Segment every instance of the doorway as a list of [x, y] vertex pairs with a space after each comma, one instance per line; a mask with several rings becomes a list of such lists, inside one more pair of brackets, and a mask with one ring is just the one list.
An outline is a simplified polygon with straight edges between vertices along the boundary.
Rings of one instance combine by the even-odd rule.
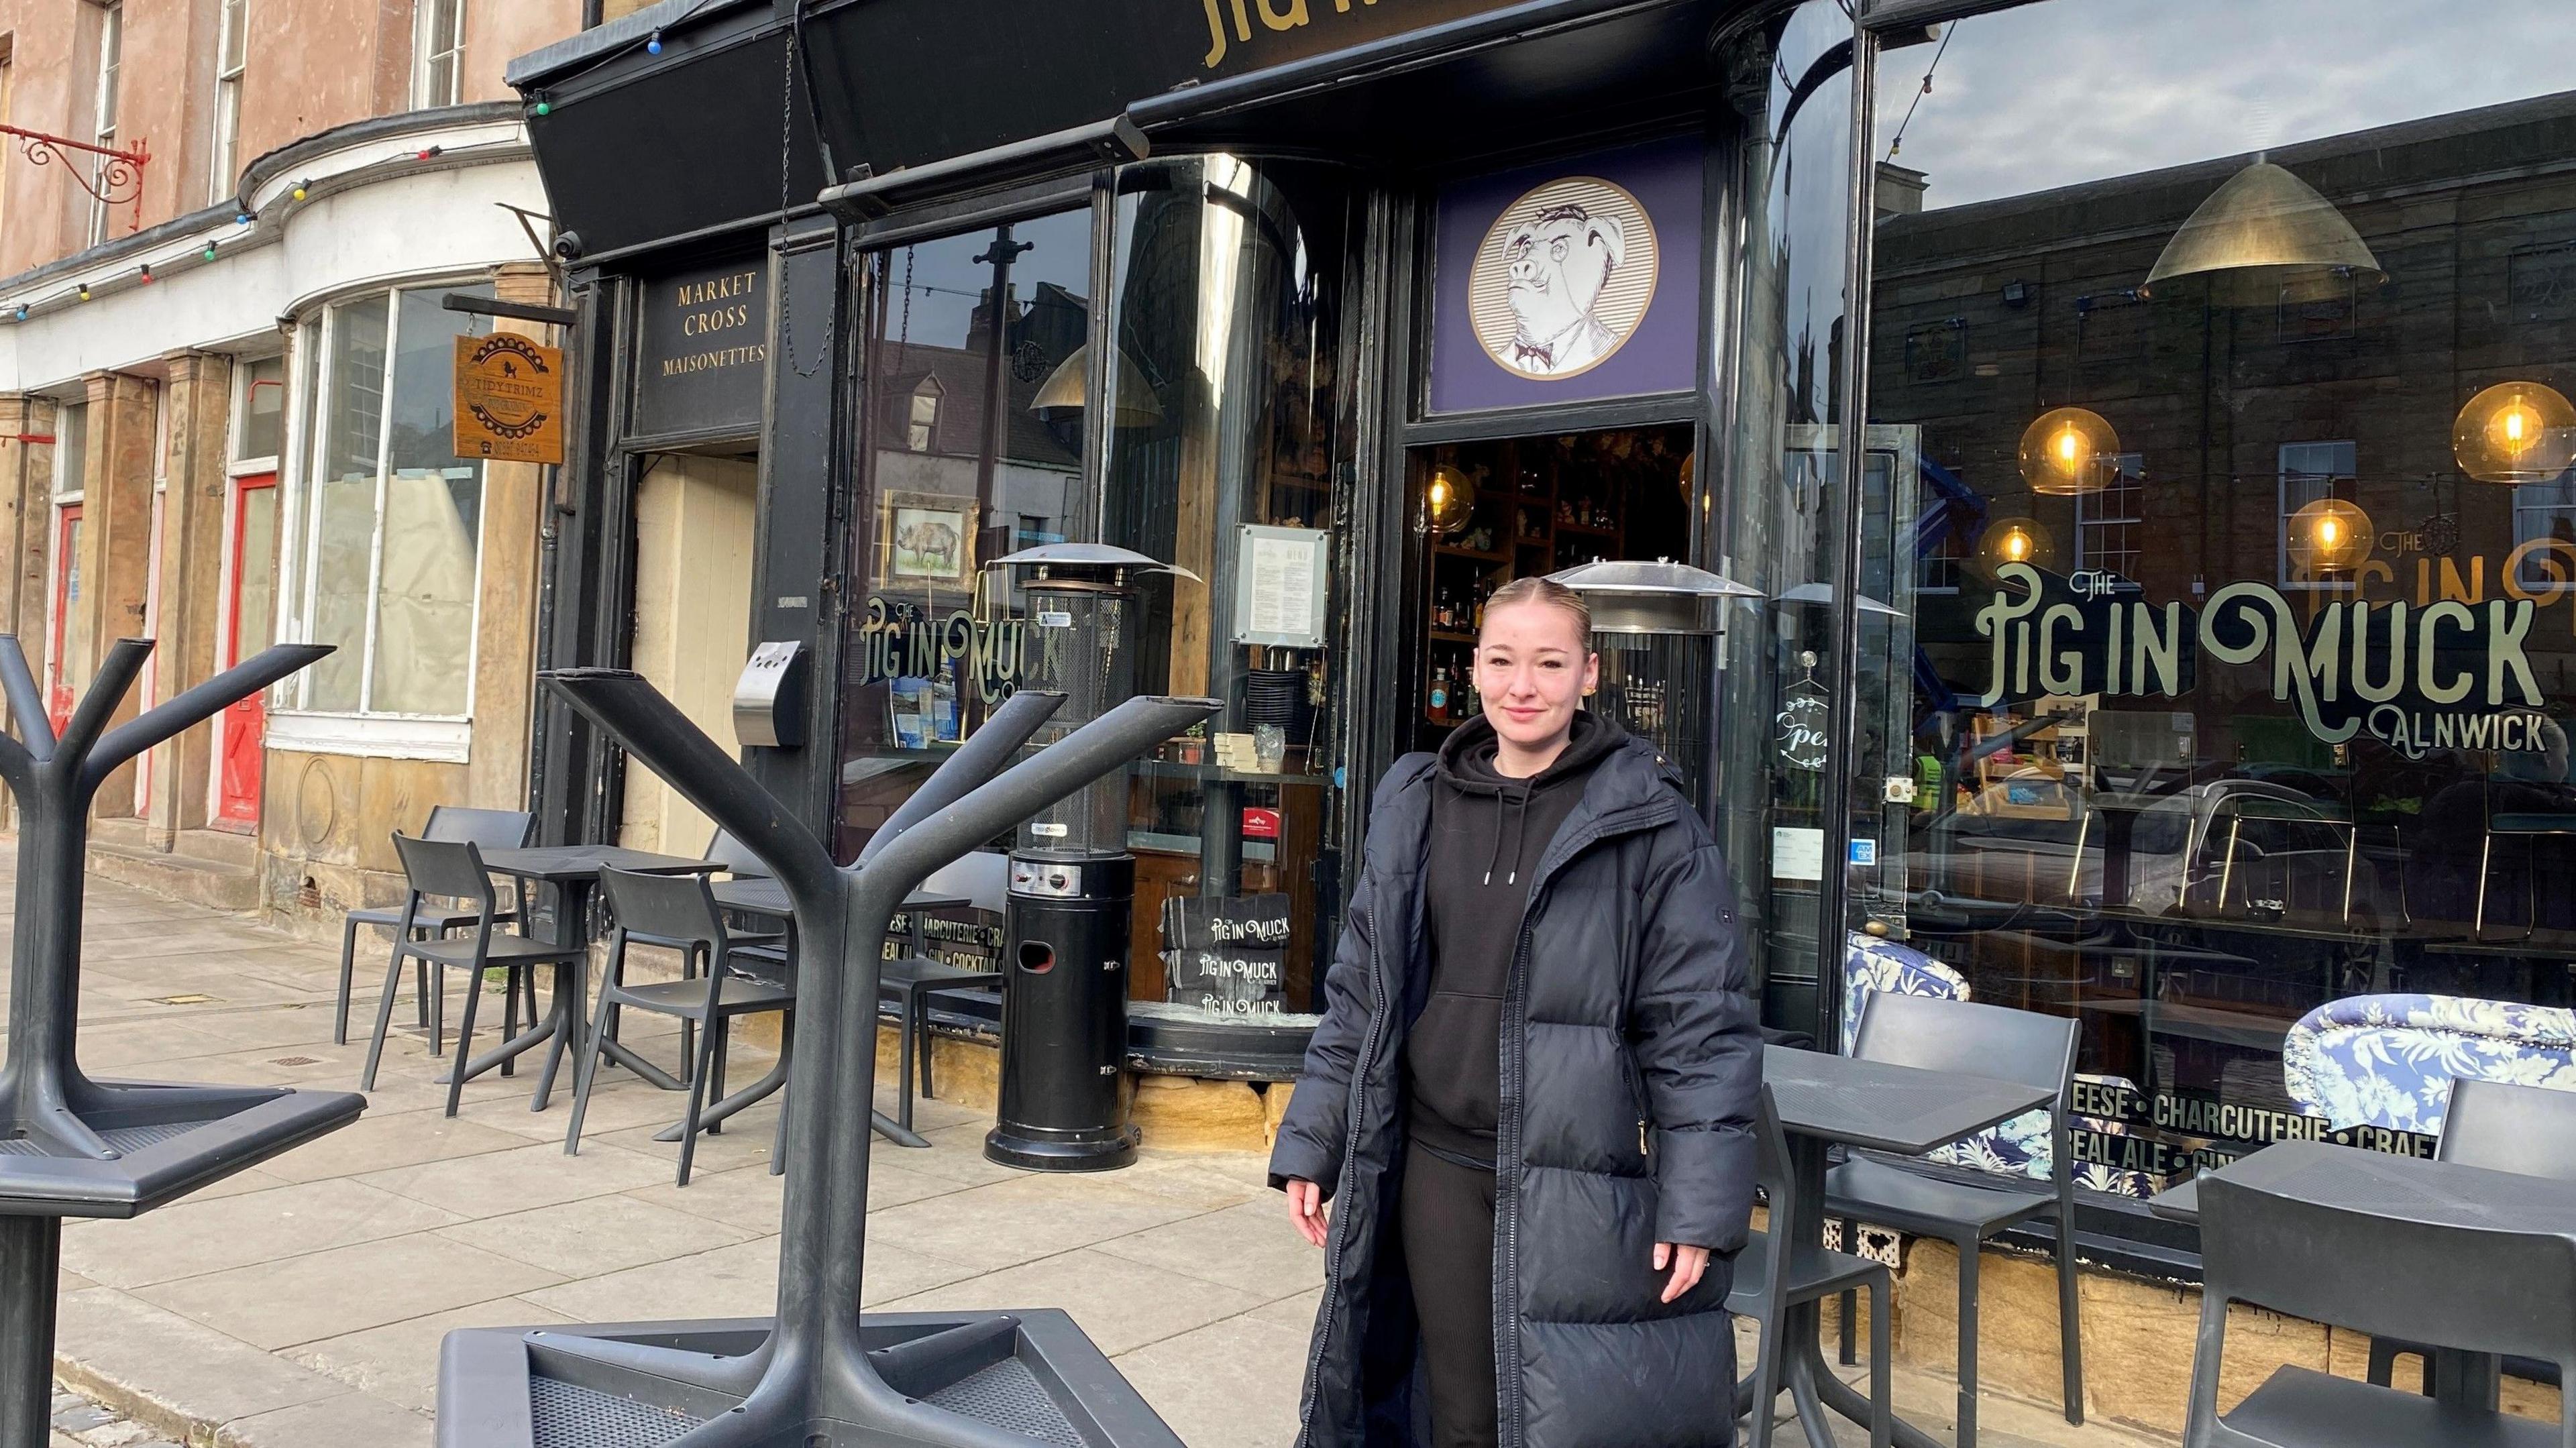
[[[730, 703], [749, 648], [758, 469], [757, 457], [673, 453], [653, 456], [638, 482], [635, 506], [635, 599], [629, 653], [633, 666], [731, 758], [740, 754]], [[619, 844], [688, 858], [700, 855], [712, 839], [714, 823], [652, 772], [631, 767], [625, 771]]]
[[[278, 496], [275, 473], [234, 478], [225, 564], [229, 572], [219, 669], [229, 669], [264, 646], [274, 636], [278, 570]], [[259, 819], [264, 750], [264, 694], [261, 690], [227, 708], [221, 716], [216, 753], [216, 828], [254, 833]]]
[[1474, 651], [1484, 598], [1513, 578], [1547, 575], [1595, 561], [1687, 557], [1690, 548], [1695, 429], [1685, 423], [1466, 442], [1416, 448], [1410, 454], [1411, 496], [1425, 501], [1427, 538], [1417, 558], [1419, 613], [1412, 623], [1418, 665], [1407, 684], [1407, 726], [1398, 741], [1413, 750], [1434, 750], [1480, 709], [1473, 685]]
[[82, 599], [80, 551], [83, 506], [72, 502], [57, 509], [52, 633], [48, 675], [48, 711], [54, 732], [59, 735], [72, 711], [77, 677], [69, 653], [76, 645], [85, 649], [87, 631], [77, 617]]

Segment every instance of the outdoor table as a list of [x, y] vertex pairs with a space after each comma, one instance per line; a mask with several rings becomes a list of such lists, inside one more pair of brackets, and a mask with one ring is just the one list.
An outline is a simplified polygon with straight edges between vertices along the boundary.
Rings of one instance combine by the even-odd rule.
[[[2150, 1210], [2162, 1219], [2199, 1224], [2198, 1183], [2212, 1176], [2317, 1205], [2437, 1226], [2576, 1236], [2576, 1184], [2409, 1156], [2400, 1156], [2310, 1140], [2281, 1141], [2200, 1175], [2151, 1199]], [[2497, 1409], [2501, 1365], [2497, 1356], [2436, 1347], [2433, 1356], [2435, 1398], [2488, 1412]]]
[[[711, 885], [712, 898], [724, 909], [787, 920], [793, 926], [792, 907], [784, 888], [774, 877], [740, 876]], [[701, 1116], [702, 1127], [720, 1122], [776, 1092], [787, 1081], [791, 1065], [784, 1050], [775, 1066], [763, 1078], [709, 1106]], [[921, 892], [908, 896], [901, 907], [910, 914], [910, 946], [917, 956], [924, 948], [922, 916], [929, 911], [970, 907], [975, 903], [969, 898]], [[918, 1148], [930, 1145], [925, 1138], [871, 1110], [876, 1131], [901, 1145]], [[647, 1064], [638, 1068], [621, 1049], [618, 1058], [665, 1089], [682, 1089], [680, 1084]], [[677, 1123], [656, 1134], [656, 1141], [678, 1142], [683, 1127]]]
[[[481, 859], [493, 876], [553, 885], [557, 893], [551, 944], [574, 949], [586, 947], [589, 904], [602, 867], [662, 875], [709, 873], [724, 867], [718, 862], [669, 856], [610, 845], [571, 845], [485, 851]], [[518, 1036], [470, 1060], [466, 1068], [468, 1080], [543, 1044], [551, 1044], [532, 1099], [531, 1111], [544, 1111], [567, 1048], [579, 1045], [585, 1027], [587, 989], [586, 957], [578, 955], [557, 968], [552, 1004], [544, 1018]], [[603, 1048], [632, 1069], [645, 1062], [614, 1041], [604, 1041]]]
[[[1829, 1147], [1839, 1144], [1916, 1157], [1945, 1144], [2055, 1102], [2056, 1090], [1964, 1074], [1932, 1071], [1789, 1047], [1766, 1046], [1763, 1071], [1789, 1142], [1799, 1208], [1796, 1222], [1770, 1224], [1776, 1241], [1822, 1241]], [[1838, 1378], [1823, 1358], [1820, 1303], [1790, 1308], [1778, 1337], [1787, 1356], [1778, 1380], [1792, 1396], [1811, 1448], [1836, 1448], [1822, 1410], [1828, 1407], [1861, 1425], [1870, 1422], [1869, 1401]], [[1942, 1448], [1922, 1431], [1898, 1418], [1893, 1439], [1902, 1448]], [[1751, 1377], [1736, 1386], [1737, 1411], [1772, 1411], [1772, 1405], [1752, 1403]], [[1786, 1248], [1773, 1253], [1774, 1264], [1787, 1262]]]

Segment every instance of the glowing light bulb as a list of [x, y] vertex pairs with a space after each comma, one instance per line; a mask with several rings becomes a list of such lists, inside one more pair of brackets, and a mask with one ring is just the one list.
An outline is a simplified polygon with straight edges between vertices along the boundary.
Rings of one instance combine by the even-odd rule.
[[2321, 521], [2318, 528], [2318, 541], [2328, 549], [2338, 545], [2342, 535], [2342, 529], [2338, 520], [2329, 516]]
[[2356, 504], [2344, 498], [2326, 496], [2304, 505], [2292, 515], [2286, 542], [2290, 563], [2310, 577], [2348, 575], [2369, 560], [2374, 548], [2375, 526], [2367, 513]]
[[2576, 461], [2576, 408], [2557, 390], [2533, 380], [2500, 383], [2477, 394], [2462, 410], [2454, 426], [2454, 454], [2462, 472], [2476, 481], [2509, 484], [2532, 484], [2550, 481]]
[[2017, 528], [2008, 532], [2003, 541], [2003, 553], [2009, 561], [2020, 562], [2028, 560], [2031, 550], [2031, 540], [2028, 534]]
[[2034, 493], [2062, 496], [2098, 491], [2108, 483], [2110, 458], [2121, 451], [2118, 437], [2108, 421], [2098, 413], [2083, 408], [2067, 407], [2048, 410], [2030, 424], [2020, 441], [2019, 460], [2022, 476]]

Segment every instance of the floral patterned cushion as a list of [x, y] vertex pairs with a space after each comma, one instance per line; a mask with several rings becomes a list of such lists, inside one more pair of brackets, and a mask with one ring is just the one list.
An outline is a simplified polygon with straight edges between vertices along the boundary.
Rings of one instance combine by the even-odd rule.
[[2283, 1049], [2287, 1094], [2309, 1115], [2325, 1118], [2334, 1130], [2371, 1126], [2440, 1135], [2453, 1079], [2464, 1078], [2576, 1090], [2576, 1011], [2479, 999], [2413, 994], [2385, 994], [2333, 1000], [2310, 1011], [2290, 1029]]
[[[1955, 968], [1905, 945], [1855, 932], [1848, 937], [1842, 1022], [1842, 1050], [1851, 1051], [1869, 994], [1880, 991], [1963, 1001], [1971, 999], [1971, 986]], [[2050, 1112], [2034, 1111], [1930, 1153], [1928, 1160], [2042, 1182], [2052, 1179], [2053, 1137]], [[2077, 1168], [2076, 1185], [2095, 1191], [2142, 1197], [2156, 1189], [2144, 1174], [2086, 1162]], [[2079, 1078], [2123, 1087], [2131, 1084], [2118, 1077], [2086, 1075]], [[2126, 1134], [2123, 1123], [2093, 1123], [2108, 1134]]]

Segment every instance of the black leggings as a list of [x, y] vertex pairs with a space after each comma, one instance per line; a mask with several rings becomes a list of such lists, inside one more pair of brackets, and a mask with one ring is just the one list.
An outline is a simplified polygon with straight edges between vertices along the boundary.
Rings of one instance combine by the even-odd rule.
[[1490, 1448], [1498, 1442], [1495, 1355], [1493, 1334], [1495, 1177], [1492, 1171], [1457, 1165], [1417, 1145], [1409, 1147], [1399, 1205], [1403, 1245], [1422, 1336], [1430, 1386], [1433, 1448]]

